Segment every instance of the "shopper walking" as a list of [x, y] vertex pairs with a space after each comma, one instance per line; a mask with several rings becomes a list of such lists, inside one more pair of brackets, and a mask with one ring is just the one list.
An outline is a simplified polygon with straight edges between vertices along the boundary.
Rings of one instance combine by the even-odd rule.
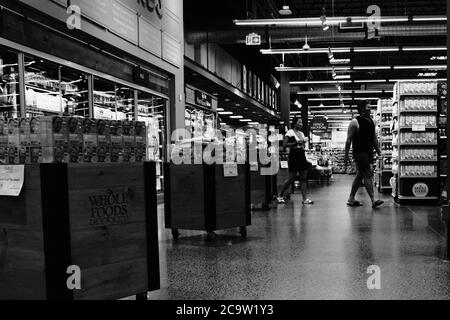
[[380, 200], [375, 200], [373, 184], [373, 172], [372, 165], [374, 153], [374, 148], [378, 156], [381, 154], [375, 130], [375, 125], [370, 114], [370, 101], [361, 101], [358, 106], [358, 110], [359, 116], [355, 119], [352, 120], [349, 126], [345, 150], [344, 167], [346, 172], [350, 147], [353, 146], [353, 155], [357, 168], [357, 174], [354, 180], [349, 198], [347, 204], [349, 206], [359, 206], [363, 205], [359, 201], [355, 200], [355, 196], [362, 182], [364, 182], [364, 185], [372, 201], [372, 208], [376, 208], [383, 204], [384, 202]]
[[289, 177], [282, 187], [277, 199], [279, 203], [285, 203], [284, 195], [287, 190], [292, 184], [298, 176], [300, 180], [300, 186], [303, 199], [303, 204], [314, 204], [312, 200], [307, 198], [307, 172], [308, 164], [305, 153], [305, 148], [307, 140], [302, 131], [303, 127], [303, 121], [295, 116], [292, 123], [292, 129], [287, 132], [283, 144], [283, 149], [289, 148], [289, 159], [288, 163], [289, 171]]

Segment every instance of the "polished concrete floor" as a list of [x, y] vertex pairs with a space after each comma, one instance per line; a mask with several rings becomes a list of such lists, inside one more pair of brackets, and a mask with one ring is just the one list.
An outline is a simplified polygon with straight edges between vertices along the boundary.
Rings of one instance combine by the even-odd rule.
[[[169, 230], [164, 229], [163, 208], [160, 208], [160, 242], [161, 290], [150, 293], [150, 299], [224, 299], [229, 300], [242, 299], [246, 300], [271, 299], [277, 300], [308, 299], [450, 299], [450, 264], [444, 260], [445, 245], [438, 207], [414, 206], [401, 206], [394, 204], [389, 196], [381, 196], [387, 203], [378, 210], [372, 210], [365, 192], [362, 188], [357, 197], [366, 206], [357, 208], [350, 208], [346, 206], [352, 176], [336, 176], [330, 186], [310, 187], [311, 198], [317, 202], [312, 206], [301, 206], [301, 198], [298, 193], [284, 205], [279, 205], [270, 211], [255, 211], [252, 215], [252, 225], [248, 229], [248, 238], [243, 240], [235, 230], [218, 231], [218, 240], [213, 243], [207, 242], [204, 232], [183, 231], [178, 242], [173, 241]], [[381, 289], [369, 290], [367, 284], [368, 277], [367, 268], [373, 264], [380, 268]]]

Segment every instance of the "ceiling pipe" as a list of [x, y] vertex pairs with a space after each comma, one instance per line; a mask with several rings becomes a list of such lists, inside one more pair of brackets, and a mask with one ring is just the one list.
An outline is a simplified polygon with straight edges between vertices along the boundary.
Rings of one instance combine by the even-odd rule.
[[[190, 44], [216, 43], [221, 44], [236, 44], [245, 43], [245, 39], [248, 34], [255, 31], [255, 29], [239, 28], [241, 29], [232, 29], [216, 30], [207, 32], [203, 30], [187, 30], [186, 37], [186, 41]], [[433, 24], [425, 25], [399, 25], [383, 26], [379, 31], [380, 37], [422, 37], [427, 36], [431, 37], [447, 35], [447, 24]], [[366, 36], [365, 32], [339, 32], [336, 27], [333, 37], [331, 31], [329, 34], [317, 29], [308, 29], [308, 42], [312, 43], [319, 42], [332, 42], [353, 41], [357, 40], [361, 41], [365, 40]], [[302, 27], [283, 27], [281, 28], [269, 29], [272, 43], [297, 42], [303, 41], [306, 33], [306, 28]], [[262, 37], [262, 43], [267, 45], [266, 37]], [[265, 32], [262, 28], [259, 34], [264, 35]]]

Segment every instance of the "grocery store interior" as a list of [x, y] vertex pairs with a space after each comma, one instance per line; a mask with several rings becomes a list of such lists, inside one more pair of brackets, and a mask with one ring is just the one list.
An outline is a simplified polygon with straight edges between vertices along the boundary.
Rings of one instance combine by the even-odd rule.
[[[448, 192], [447, 85], [447, 2], [443, 0], [386, 1], [312, 0], [222, 0], [218, 4], [205, 0], [164, 0], [152, 1], [114, 0], [108, 5], [102, 0], [0, 0], [0, 265], [0, 300], [450, 300], [450, 221]], [[361, 152], [367, 156], [367, 169], [360, 159]]]

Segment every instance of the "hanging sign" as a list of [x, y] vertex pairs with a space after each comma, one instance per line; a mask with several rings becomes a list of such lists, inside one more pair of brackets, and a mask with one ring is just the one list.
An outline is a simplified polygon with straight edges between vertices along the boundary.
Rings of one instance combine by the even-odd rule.
[[20, 195], [24, 182], [24, 165], [2, 165], [0, 168], [0, 196], [10, 196], [17, 197]]
[[224, 177], [234, 177], [238, 176], [238, 167], [237, 163], [226, 163], [223, 165], [224, 169]]
[[328, 124], [327, 119], [323, 116], [316, 116], [312, 119], [310, 127], [312, 133], [315, 135], [321, 136], [328, 132]]
[[425, 197], [427, 196], [429, 192], [429, 188], [427, 184], [423, 183], [417, 183], [413, 186], [412, 191], [414, 196], [419, 198], [421, 197]]
[[246, 36], [246, 45], [249, 46], [257, 46], [261, 45], [261, 36], [255, 33], [250, 33], [250, 34]]

